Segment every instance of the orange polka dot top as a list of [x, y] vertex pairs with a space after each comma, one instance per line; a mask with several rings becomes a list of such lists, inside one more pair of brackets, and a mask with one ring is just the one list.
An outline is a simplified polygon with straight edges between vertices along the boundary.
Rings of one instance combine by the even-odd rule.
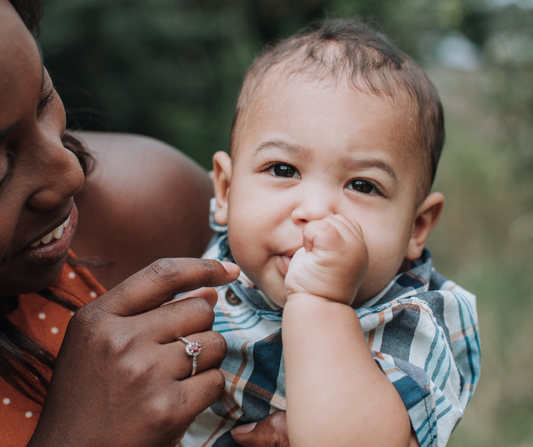
[[[10, 321], [44, 347], [56, 357], [66, 331], [67, 325], [73, 313], [69, 310], [36, 294], [19, 295], [18, 308], [9, 314]], [[27, 445], [33, 433], [40, 414], [41, 406], [25, 397], [16, 391], [0, 377], [0, 446], [5, 447], [22, 447]], [[85, 267], [76, 266], [66, 263], [63, 268], [60, 275], [50, 287], [53, 292], [69, 300], [80, 307], [106, 292], [106, 291]], [[76, 259], [73, 253], [69, 252], [71, 258]]]

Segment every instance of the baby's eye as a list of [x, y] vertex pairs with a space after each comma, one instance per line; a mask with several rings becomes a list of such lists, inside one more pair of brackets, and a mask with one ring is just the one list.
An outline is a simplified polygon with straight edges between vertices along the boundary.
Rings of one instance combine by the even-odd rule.
[[370, 183], [366, 181], [362, 180], [352, 180], [348, 185], [348, 189], [351, 189], [364, 194], [370, 194], [375, 193], [377, 192], [374, 186]]
[[273, 165], [268, 169], [269, 173], [275, 176], [290, 178], [300, 178], [300, 174], [296, 168], [290, 165], [282, 163], [277, 163]]

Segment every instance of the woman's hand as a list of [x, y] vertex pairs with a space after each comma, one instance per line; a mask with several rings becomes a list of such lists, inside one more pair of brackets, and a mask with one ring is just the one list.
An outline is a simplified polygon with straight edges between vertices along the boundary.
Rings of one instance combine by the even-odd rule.
[[[71, 320], [57, 360], [46, 401], [38, 425], [28, 446], [174, 446], [197, 415], [218, 399], [224, 387], [224, 376], [217, 369], [226, 354], [225, 341], [221, 335], [210, 331], [214, 318], [212, 307], [214, 302], [209, 303], [203, 298], [192, 298], [162, 306], [174, 294], [200, 287], [221, 285], [235, 280], [240, 272], [236, 266], [215, 261], [192, 259], [164, 259], [154, 263], [78, 311]], [[192, 361], [185, 351], [185, 343], [175, 340], [181, 336], [200, 343], [203, 349], [198, 358], [197, 374], [190, 378]], [[207, 299], [213, 298], [212, 294], [203, 292]]]
[[286, 416], [285, 411], [277, 411], [257, 423], [242, 425], [232, 430], [232, 436], [235, 441], [244, 447], [290, 447], [287, 429]]
[[[242, 425], [231, 431], [234, 440], [244, 447], [290, 447], [287, 430], [286, 415], [286, 411], [277, 411], [257, 423]], [[408, 447], [420, 447], [415, 432], [411, 427], [411, 434]]]

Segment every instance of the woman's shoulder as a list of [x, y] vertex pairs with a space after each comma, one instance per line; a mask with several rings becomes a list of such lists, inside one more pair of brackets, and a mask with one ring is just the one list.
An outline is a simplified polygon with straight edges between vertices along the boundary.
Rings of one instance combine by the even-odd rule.
[[183, 154], [166, 144], [154, 139], [136, 135], [84, 132], [76, 135], [86, 146], [96, 160], [94, 171], [88, 175], [84, 188], [76, 198], [79, 214], [78, 229], [72, 247], [79, 258], [102, 263], [101, 267], [90, 269], [106, 288], [110, 288], [156, 259], [163, 257], [197, 257], [201, 255], [211, 235], [208, 225], [209, 199], [212, 195], [212, 184], [205, 170]]

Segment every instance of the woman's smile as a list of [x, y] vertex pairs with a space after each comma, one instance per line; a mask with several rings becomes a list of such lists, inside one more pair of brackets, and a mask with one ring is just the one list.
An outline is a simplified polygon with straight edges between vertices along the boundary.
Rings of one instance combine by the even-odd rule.
[[32, 263], [42, 266], [55, 264], [65, 257], [71, 244], [77, 224], [77, 219], [78, 215], [76, 206], [73, 205], [71, 211], [61, 224], [45, 235], [22, 250], [19, 253]]

